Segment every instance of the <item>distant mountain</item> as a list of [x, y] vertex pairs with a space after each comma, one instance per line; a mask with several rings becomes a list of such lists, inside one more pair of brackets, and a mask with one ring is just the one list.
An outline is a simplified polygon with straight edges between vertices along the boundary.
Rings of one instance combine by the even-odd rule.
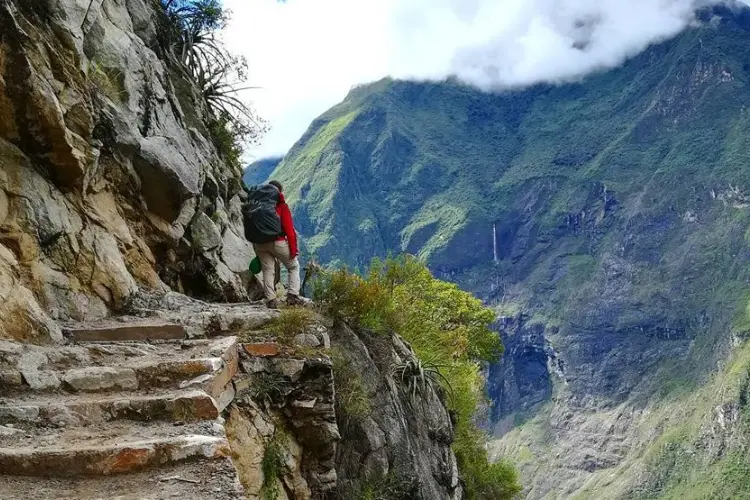
[[529, 497], [582, 498], [750, 498], [750, 462], [744, 443], [750, 442], [750, 348], [745, 340], [750, 332], [750, 152], [750, 10], [719, 7], [699, 13], [700, 22], [672, 39], [646, 49], [619, 68], [564, 85], [539, 85], [528, 89], [490, 94], [453, 82], [423, 83], [385, 80], [353, 90], [346, 100], [318, 118], [272, 174], [283, 181], [307, 250], [323, 261], [364, 267], [372, 257], [403, 251], [421, 255], [435, 272], [480, 295], [508, 317], [501, 322], [507, 352], [502, 362], [490, 369], [489, 386], [494, 403], [495, 450], [512, 457], [524, 472]]
[[243, 180], [246, 186], [250, 186], [262, 184], [269, 180], [271, 174], [277, 167], [283, 158], [281, 157], [274, 157], [256, 161], [249, 165], [243, 176]]

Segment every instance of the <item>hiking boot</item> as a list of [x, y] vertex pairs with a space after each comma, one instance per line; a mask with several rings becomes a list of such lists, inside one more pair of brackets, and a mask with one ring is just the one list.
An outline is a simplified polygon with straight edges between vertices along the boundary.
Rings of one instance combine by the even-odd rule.
[[279, 305], [277, 300], [275, 299], [271, 299], [266, 302], [266, 306], [270, 309], [278, 310], [279, 309]]
[[298, 295], [290, 294], [288, 294], [287, 299], [287, 305], [290, 306], [304, 306], [309, 302], [308, 300], [303, 298]]

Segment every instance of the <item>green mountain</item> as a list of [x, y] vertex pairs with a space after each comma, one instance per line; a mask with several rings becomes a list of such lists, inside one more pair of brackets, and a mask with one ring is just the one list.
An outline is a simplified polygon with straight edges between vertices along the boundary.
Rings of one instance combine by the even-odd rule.
[[317, 119], [272, 174], [284, 183], [308, 252], [327, 262], [364, 267], [371, 257], [404, 251], [422, 256], [434, 271], [495, 304], [504, 317], [499, 326], [507, 349], [504, 359], [489, 370], [494, 452], [514, 458], [522, 470], [529, 498], [739, 498], [750, 494], [749, 428], [750, 347], [745, 340], [750, 332], [750, 159], [750, 10], [719, 7], [699, 12], [699, 22], [673, 39], [654, 45], [617, 68], [566, 85], [540, 85], [522, 90], [486, 94], [457, 82], [423, 83], [385, 80], [353, 90], [345, 100]]
[[243, 175], [243, 181], [246, 186], [250, 186], [262, 184], [268, 180], [270, 175], [278, 166], [282, 159], [281, 157], [272, 157], [255, 161], [247, 167]]

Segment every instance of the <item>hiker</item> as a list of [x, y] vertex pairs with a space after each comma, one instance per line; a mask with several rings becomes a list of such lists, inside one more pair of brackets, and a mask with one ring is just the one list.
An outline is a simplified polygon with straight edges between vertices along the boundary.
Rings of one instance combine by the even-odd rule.
[[279, 308], [275, 290], [275, 278], [276, 258], [288, 270], [287, 305], [303, 305], [307, 302], [300, 297], [300, 267], [298, 257], [297, 237], [290, 210], [285, 201], [282, 184], [277, 181], [271, 181], [267, 184], [248, 191], [250, 201], [242, 207], [246, 238], [253, 244], [255, 252], [261, 263], [265, 299], [268, 307], [274, 309]]

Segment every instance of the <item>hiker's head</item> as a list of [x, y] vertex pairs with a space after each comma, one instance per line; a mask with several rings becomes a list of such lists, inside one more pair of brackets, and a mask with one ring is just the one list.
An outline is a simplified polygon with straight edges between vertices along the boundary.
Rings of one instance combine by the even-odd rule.
[[273, 180], [268, 183], [268, 184], [273, 186], [277, 188], [280, 193], [284, 192], [283, 191], [283, 187], [282, 185], [279, 181]]

